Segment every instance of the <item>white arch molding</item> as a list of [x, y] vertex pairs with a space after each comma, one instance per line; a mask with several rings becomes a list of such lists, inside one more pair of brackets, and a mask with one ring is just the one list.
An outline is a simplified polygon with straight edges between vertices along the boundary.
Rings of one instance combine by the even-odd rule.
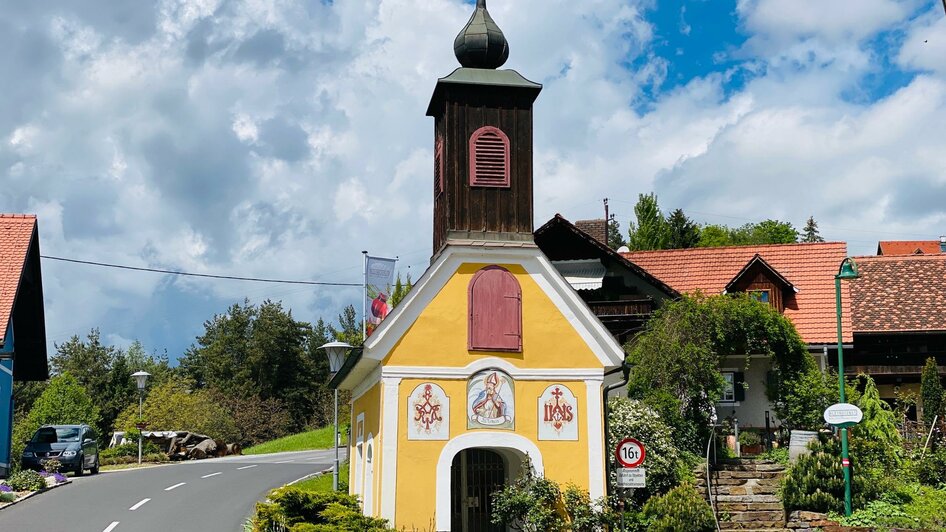
[[473, 448], [496, 449], [511, 449], [530, 456], [535, 472], [544, 476], [544, 463], [541, 453], [535, 443], [524, 437], [510, 432], [478, 431], [463, 434], [454, 438], [447, 442], [438, 459], [436, 471], [435, 519], [437, 531], [451, 531], [451, 468], [454, 457], [462, 450]]

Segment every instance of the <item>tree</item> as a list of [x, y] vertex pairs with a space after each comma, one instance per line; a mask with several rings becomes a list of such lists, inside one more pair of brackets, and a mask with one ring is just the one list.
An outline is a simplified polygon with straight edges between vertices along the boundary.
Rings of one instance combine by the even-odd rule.
[[637, 223], [630, 222], [628, 247], [634, 251], [666, 249], [669, 239], [669, 234], [667, 222], [660, 211], [656, 195], [652, 193], [646, 195], [640, 194], [639, 199], [634, 209]]
[[715, 224], [710, 224], [702, 227], [698, 247], [719, 247], [733, 245], [732, 237], [730, 231], [726, 226]]
[[770, 357], [774, 384], [768, 392], [772, 401], [781, 398], [800, 375], [815, 367], [814, 361], [791, 322], [770, 305], [761, 303], [744, 294], [709, 296], [697, 294], [666, 304], [647, 324], [645, 331], [626, 347], [633, 368], [628, 386], [629, 397], [641, 400], [655, 408], [674, 431], [674, 439], [678, 447], [697, 454], [705, 441], [710, 412], [721, 397], [724, 384], [719, 368], [722, 357], [745, 356], [747, 367], [753, 354]]
[[[206, 391], [193, 389], [187, 380], [176, 378], [149, 390], [142, 405], [143, 411], [142, 417], [150, 430], [168, 430], [191, 431], [207, 435], [215, 439], [223, 439], [229, 442], [239, 441], [240, 433], [225, 408], [221, 405]], [[128, 406], [116, 419], [116, 430], [133, 430], [138, 419], [138, 404]]]
[[784, 244], [797, 242], [798, 236], [798, 232], [791, 223], [769, 219], [756, 224], [752, 227], [750, 244]]
[[607, 234], [607, 244], [611, 249], [616, 250], [628, 244], [622, 235], [620, 229], [620, 224], [616, 219], [613, 213], [608, 221]]
[[926, 361], [921, 377], [921, 396], [923, 404], [923, 420], [931, 424], [934, 418], [937, 414], [942, 418], [944, 411], [944, 393], [935, 358], [929, 357]]
[[696, 247], [700, 242], [701, 235], [699, 226], [688, 217], [685, 214], [683, 210], [678, 208], [672, 212], [667, 219], [667, 223], [669, 235], [667, 248], [672, 249], [683, 249]]
[[396, 277], [395, 285], [390, 298], [389, 298], [388, 302], [392, 308], [397, 307], [400, 302], [405, 298], [412, 288], [413, 286], [410, 272], [407, 275], [406, 282], [402, 282], [400, 273], [398, 273]]
[[17, 459], [22, 455], [25, 440], [29, 438], [40, 426], [48, 424], [87, 424], [95, 427], [99, 419], [99, 412], [86, 389], [69, 372], [65, 372], [52, 378], [43, 392], [35, 401], [25, 418], [15, 424], [13, 434], [13, 443], [11, 455]]
[[820, 236], [817, 223], [811, 215], [807, 221], [801, 235], [801, 242], [811, 243], [818, 242], [824, 242], [824, 238]]

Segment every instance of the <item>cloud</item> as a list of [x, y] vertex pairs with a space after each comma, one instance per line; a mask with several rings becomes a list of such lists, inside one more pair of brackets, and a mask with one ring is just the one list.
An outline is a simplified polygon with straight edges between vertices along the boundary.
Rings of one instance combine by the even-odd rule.
[[[470, 15], [470, 3], [457, 0], [354, 0], [334, 3], [293, 0], [156, 0], [123, 4], [90, 1], [8, 2], [0, 13], [0, 78], [10, 80], [0, 115], [0, 212], [39, 212], [43, 253], [134, 265], [249, 276], [359, 282], [362, 249], [401, 259], [417, 278], [431, 255], [432, 121], [423, 115], [436, 81], [456, 68], [451, 42]], [[491, 12], [512, 44], [509, 66], [545, 86], [535, 108], [535, 220], [540, 224], [557, 211], [573, 219], [599, 216], [602, 197], [612, 197], [613, 211], [626, 221], [637, 193], [658, 190], [663, 205], [748, 219], [775, 216], [801, 223], [814, 213], [827, 237], [875, 241], [877, 236], [840, 230], [849, 227], [906, 234], [938, 234], [946, 220], [926, 198], [941, 192], [945, 166], [937, 128], [945, 117], [941, 15], [914, 1], [865, 0], [856, 11], [813, 0], [802, 5], [771, 0], [744, 0], [717, 21], [672, 19], [669, 31], [683, 31], [683, 24], [734, 24], [747, 34], [748, 42], [733, 54], [738, 64], [664, 90], [668, 61], [654, 55], [653, 1], [523, 0], [491, 4]], [[148, 349], [167, 347], [172, 357], [180, 354], [209, 316], [246, 297], [283, 299], [300, 319], [332, 318], [345, 304], [358, 302], [358, 290], [240, 284], [80, 267], [46, 261], [44, 269], [49, 337], [55, 343], [99, 325], [108, 339], [142, 339]], [[866, 75], [895, 68], [922, 72], [880, 97], [855, 104], [848, 95]], [[884, 49], [871, 42], [889, 31], [900, 36]], [[736, 71], [750, 73], [745, 85], [733, 85]]]

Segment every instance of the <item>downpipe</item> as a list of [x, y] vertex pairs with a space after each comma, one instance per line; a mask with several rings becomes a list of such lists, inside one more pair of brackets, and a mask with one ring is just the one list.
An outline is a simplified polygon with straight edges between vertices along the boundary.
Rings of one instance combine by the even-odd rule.
[[613, 384], [605, 386], [602, 392], [604, 407], [604, 430], [605, 464], [606, 490], [607, 497], [610, 501], [612, 494], [612, 489], [610, 480], [611, 464], [609, 445], [608, 439], [610, 432], [610, 410], [608, 404], [608, 397], [611, 392], [627, 385], [629, 381], [629, 376], [632, 366], [625, 359], [621, 366], [604, 374], [604, 378], [620, 371], [623, 372], [623, 380]]

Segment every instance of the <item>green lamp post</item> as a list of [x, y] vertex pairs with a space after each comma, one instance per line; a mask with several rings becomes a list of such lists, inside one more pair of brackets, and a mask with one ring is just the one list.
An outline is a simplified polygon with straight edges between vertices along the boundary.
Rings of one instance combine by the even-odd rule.
[[[841, 280], [850, 280], [858, 278], [857, 266], [853, 259], [845, 257], [840, 266], [839, 271], [835, 278], [836, 300], [837, 332], [838, 343], [837, 347], [840, 396], [840, 403], [846, 403], [843, 354], [841, 284]], [[850, 516], [852, 512], [851, 478], [847, 427], [840, 428], [842, 447], [842, 467], [845, 483], [845, 515]]]

